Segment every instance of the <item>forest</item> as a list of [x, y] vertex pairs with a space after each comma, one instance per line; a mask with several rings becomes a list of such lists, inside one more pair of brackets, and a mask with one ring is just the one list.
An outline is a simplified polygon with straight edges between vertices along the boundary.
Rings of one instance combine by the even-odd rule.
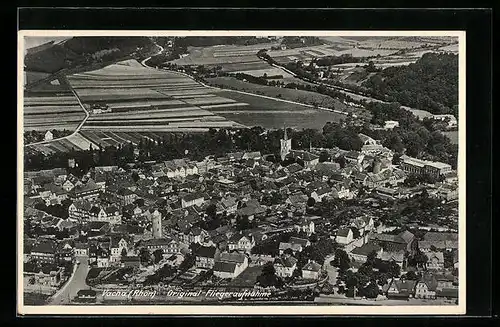
[[457, 118], [458, 98], [458, 55], [450, 54], [426, 53], [415, 63], [407, 66], [389, 67], [376, 74], [362, 84], [374, 97], [384, 99], [391, 102], [398, 102], [404, 105], [421, 109], [426, 110], [434, 114], [454, 114]]
[[116, 60], [129, 55], [135, 52], [149, 51], [155, 44], [147, 37], [74, 37], [60, 44], [55, 44], [50, 47], [35, 53], [26, 55], [25, 60], [26, 71], [33, 71], [51, 73], [55, 73], [63, 69], [67, 69], [90, 64], [97, 62], [104, 62]]

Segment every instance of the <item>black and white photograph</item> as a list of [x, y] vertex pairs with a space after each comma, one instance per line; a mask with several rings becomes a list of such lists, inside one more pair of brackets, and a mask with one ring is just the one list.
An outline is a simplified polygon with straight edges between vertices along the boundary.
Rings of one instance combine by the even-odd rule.
[[21, 30], [18, 34], [18, 312], [66, 314], [132, 313], [321, 314], [465, 314], [465, 31], [139, 31]]

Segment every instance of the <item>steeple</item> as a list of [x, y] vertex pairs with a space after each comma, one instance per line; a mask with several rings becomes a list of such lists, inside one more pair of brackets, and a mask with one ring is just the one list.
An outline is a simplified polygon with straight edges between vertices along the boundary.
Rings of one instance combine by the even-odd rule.
[[284, 138], [280, 141], [281, 145], [281, 146], [280, 152], [281, 160], [284, 161], [287, 154], [290, 153], [291, 149], [291, 139], [288, 139], [287, 135], [286, 126], [284, 123]]

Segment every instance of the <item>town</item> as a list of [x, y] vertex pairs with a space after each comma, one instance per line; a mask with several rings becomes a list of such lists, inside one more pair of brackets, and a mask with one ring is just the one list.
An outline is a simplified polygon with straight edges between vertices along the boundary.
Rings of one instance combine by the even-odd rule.
[[[343, 150], [337, 146], [293, 148], [293, 128], [280, 128], [279, 154], [250, 150], [209, 155], [200, 160], [192, 160], [187, 152], [184, 158], [165, 160], [138, 160], [139, 151], [132, 151], [130, 162], [107, 166], [91, 165], [79, 170], [83, 163], [76, 157], [68, 159], [64, 167], [24, 172], [24, 296], [27, 304], [121, 304], [131, 302], [172, 303], [188, 301], [257, 302], [294, 300], [318, 303], [363, 303], [373, 301], [390, 304], [456, 304], [458, 300], [458, 174], [448, 163], [419, 159], [406, 155], [397, 155], [378, 140], [362, 133], [356, 135], [362, 143], [361, 150]], [[263, 297], [227, 297], [208, 296], [206, 290], [265, 293]], [[114, 297], [107, 294], [139, 289], [155, 297]], [[205, 295], [178, 298], [179, 292]]]

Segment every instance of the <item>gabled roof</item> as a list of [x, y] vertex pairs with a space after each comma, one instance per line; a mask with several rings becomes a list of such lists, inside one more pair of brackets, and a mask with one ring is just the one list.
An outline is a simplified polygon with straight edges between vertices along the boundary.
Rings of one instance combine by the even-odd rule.
[[352, 230], [349, 228], [342, 228], [337, 231], [336, 236], [345, 237], [347, 237], [349, 233]]
[[314, 261], [310, 261], [301, 269], [304, 271], [308, 271], [319, 272], [321, 269], [321, 265]]
[[277, 257], [274, 263], [274, 265], [281, 265], [285, 267], [292, 267], [297, 264], [297, 259], [293, 257], [289, 256], [287, 256]]
[[217, 249], [216, 247], [207, 247], [203, 246], [199, 248], [196, 251], [196, 256], [200, 257], [211, 258], [215, 258], [215, 256]]
[[378, 252], [381, 250], [381, 247], [373, 243], [369, 242], [359, 247], [353, 249], [351, 253], [358, 255], [367, 256], [373, 251]]
[[245, 259], [245, 255], [244, 254], [236, 253], [229, 253], [225, 252], [220, 254], [219, 261], [226, 262], [240, 263], [244, 263]]
[[32, 253], [38, 253], [55, 254], [56, 250], [56, 246], [53, 242], [49, 241], [43, 241], [39, 243], [32, 247], [31, 252]]
[[237, 264], [235, 263], [230, 262], [226, 262], [216, 261], [213, 270], [219, 272], [223, 272], [232, 273], [236, 270]]

